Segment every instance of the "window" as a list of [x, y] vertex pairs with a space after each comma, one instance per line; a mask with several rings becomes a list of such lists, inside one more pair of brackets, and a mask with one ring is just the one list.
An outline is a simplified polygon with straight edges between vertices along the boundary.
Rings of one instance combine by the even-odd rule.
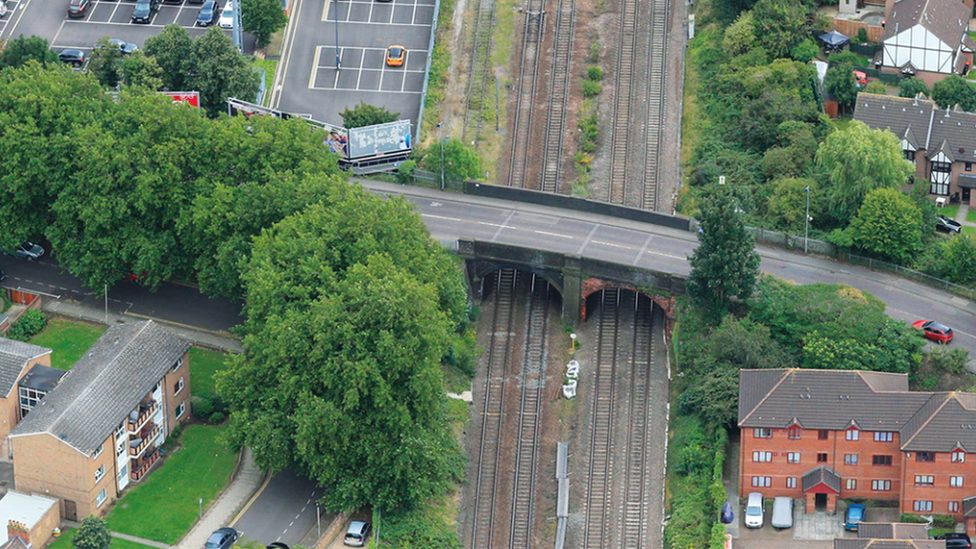
[[849, 490], [856, 490], [857, 484], [857, 483], [856, 479], [846, 479], [846, 489]]
[[930, 475], [915, 475], [915, 486], [934, 486], [934, 477]]
[[874, 432], [874, 440], [877, 442], [893, 442], [893, 432]]
[[788, 430], [788, 438], [792, 440], [797, 440], [801, 438], [802, 430], [800, 427], [795, 426], [791, 426]]
[[846, 431], [846, 440], [851, 441], [855, 441], [859, 440], [859, 431], [855, 428], [851, 428]]
[[956, 451], [951, 453], [951, 463], [961, 463], [965, 462], [966, 453], [961, 451]]
[[125, 435], [125, 422], [119, 424], [115, 431], [115, 436], [116, 440], [120, 439], [121, 438]]
[[856, 454], [845, 454], [845, 465], [857, 465], [858, 461], [858, 455]]
[[795, 477], [787, 477], [786, 482], [787, 489], [788, 488], [796, 488], [797, 486], [797, 478]]
[[772, 429], [766, 428], [754, 428], [754, 438], [772, 438]]
[[178, 370], [183, 364], [184, 362], [182, 356], [175, 364], [172, 369], [174, 371]]
[[817, 456], [817, 462], [820, 463], [825, 463], [828, 461], [828, 457], [826, 453], [818, 453]]
[[101, 452], [102, 454], [104, 448], [104, 444], [98, 448], [94, 451], [92, 455], [92, 459], [94, 459], [101, 455]]
[[124, 479], [128, 473], [128, 463], [125, 463], [127, 464], [123, 465], [119, 472], [118, 477], [119, 480]]
[[185, 411], [186, 404], [185, 400], [178, 405], [178, 406], [176, 410], [175, 418], [178, 418], [177, 419], [181, 417]]
[[907, 150], [903, 150], [904, 156], [904, 158], [914, 163], [915, 163], [915, 159], [916, 151], [905, 149]]
[[914, 511], [919, 512], [928, 512], [932, 511], [932, 501], [927, 501], [915, 500], [913, 507]]
[[800, 453], [798, 452], [790, 452], [788, 453], [787, 454], [787, 462], [790, 463], [800, 463]]
[[752, 487], [771, 487], [771, 478], [767, 476], [766, 477], [762, 476], [752, 476]]
[[105, 465], [103, 464], [96, 470], [94, 475], [96, 483], [101, 480], [102, 476], [103, 478], [105, 474]]
[[951, 476], [950, 479], [950, 486], [953, 487], [963, 487], [963, 476]]
[[930, 179], [931, 182], [930, 193], [940, 195], [948, 195], [949, 191], [949, 184], [951, 177], [951, 164], [947, 162], [941, 162], [933, 161], [932, 164]]
[[872, 491], [891, 491], [891, 480], [872, 480]]
[[935, 452], [916, 452], [916, 461], [921, 462], [935, 462]]
[[972, 171], [972, 162], [965, 162], [965, 171], [970, 172]]
[[818, 430], [818, 440], [827, 440], [828, 438], [828, 430]]
[[42, 399], [46, 393], [32, 389], [23, 387], [19, 387], [20, 407], [20, 418], [23, 419], [38, 403]]
[[948, 512], [951, 513], [958, 513], [959, 511], [959, 502], [957, 501], [952, 501], [948, 502]]
[[762, 451], [754, 451], [753, 454], [753, 462], [763, 463], [772, 462], [772, 452]]
[[107, 498], [106, 489], [103, 489], [98, 495], [96, 501], [96, 507], [100, 507], [104, 502]]
[[160, 382], [157, 382], [154, 386], [150, 393], [155, 393], [160, 387]]
[[892, 466], [892, 456], [888, 455], [874, 455], [872, 458], [872, 464], [876, 466]]
[[174, 396], [177, 395], [183, 390], [184, 386], [184, 378], [181, 376], [175, 385], [174, 390]]

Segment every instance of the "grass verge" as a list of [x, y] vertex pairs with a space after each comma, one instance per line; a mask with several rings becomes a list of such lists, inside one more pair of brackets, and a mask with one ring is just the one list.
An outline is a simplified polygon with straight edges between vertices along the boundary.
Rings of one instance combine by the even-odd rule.
[[254, 66], [265, 69], [265, 75], [266, 90], [263, 103], [265, 105], [269, 104], [272, 89], [274, 85], [276, 69], [278, 61], [274, 60], [253, 58], [253, 62]]
[[[63, 529], [60, 537], [55, 539], [46, 549], [74, 549], [72, 539], [75, 534], [75, 528]], [[119, 538], [113, 538], [109, 549], [153, 549], [149, 546]]]
[[227, 426], [192, 425], [184, 429], [179, 440], [181, 446], [158, 470], [151, 473], [143, 483], [128, 490], [107, 517], [109, 530], [174, 545], [191, 529], [199, 514], [198, 499], [202, 498], [204, 511], [228, 483], [238, 456], [223, 440]]
[[52, 367], [67, 370], [82, 357], [85, 353], [105, 331], [105, 327], [61, 318], [49, 319], [46, 328], [29, 340], [32, 344], [52, 349], [51, 363]]
[[451, 60], [451, 53], [446, 44], [450, 36], [455, 5], [455, 0], [442, 0], [439, 9], [434, 47], [431, 55], [427, 94], [424, 100], [425, 113], [422, 130], [424, 136], [429, 136], [435, 135], [434, 128], [441, 120], [441, 104], [444, 100]]
[[190, 349], [191, 389], [191, 393], [195, 395], [202, 395], [206, 393], [215, 393], [215, 374], [226, 367], [226, 363], [230, 356], [225, 353], [194, 347]]

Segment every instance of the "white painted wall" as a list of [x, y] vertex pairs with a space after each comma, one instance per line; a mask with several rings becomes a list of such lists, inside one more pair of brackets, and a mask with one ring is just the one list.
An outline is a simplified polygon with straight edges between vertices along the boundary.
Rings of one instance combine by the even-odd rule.
[[884, 53], [883, 62], [885, 66], [894, 67], [900, 67], [910, 61], [918, 70], [951, 74], [954, 64], [954, 50], [921, 25], [916, 25], [884, 41]]

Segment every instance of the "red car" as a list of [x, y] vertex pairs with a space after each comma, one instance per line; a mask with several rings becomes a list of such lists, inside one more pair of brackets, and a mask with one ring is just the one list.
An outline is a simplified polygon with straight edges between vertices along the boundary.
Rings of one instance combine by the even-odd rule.
[[918, 320], [913, 323], [914, 327], [923, 330], [924, 337], [933, 341], [943, 344], [949, 343], [953, 338], [953, 332], [951, 328], [930, 320]]

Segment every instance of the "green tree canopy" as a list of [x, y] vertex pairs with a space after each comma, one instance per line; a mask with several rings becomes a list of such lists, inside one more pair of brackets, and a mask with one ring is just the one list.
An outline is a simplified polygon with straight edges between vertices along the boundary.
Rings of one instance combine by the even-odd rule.
[[687, 293], [698, 307], [713, 312], [717, 319], [729, 309], [733, 296], [745, 301], [750, 297], [757, 277], [760, 258], [754, 249], [754, 238], [747, 232], [741, 215], [736, 212], [738, 202], [726, 193], [721, 193], [703, 205], [700, 216], [699, 245], [690, 257], [691, 271], [687, 284]]
[[[477, 179], [483, 175], [480, 156], [471, 148], [466, 146], [460, 140], [452, 139], [446, 139], [443, 145], [443, 156], [445, 180], [450, 181], [464, 181], [470, 179]], [[421, 168], [439, 174], [441, 170], [441, 152], [438, 144], [433, 144], [427, 149], [421, 162]]]
[[922, 247], [923, 227], [923, 215], [909, 196], [897, 190], [889, 188], [881, 188], [869, 192], [851, 223], [850, 230], [853, 243], [859, 248], [902, 264], [909, 264]]
[[942, 268], [940, 275], [958, 284], [970, 284], [976, 281], [976, 244], [971, 237], [963, 235], [955, 236], [940, 244], [939, 248], [942, 256], [941, 261]]
[[242, 23], [244, 31], [249, 32], [255, 35], [259, 47], [267, 46], [273, 34], [284, 27], [288, 18], [282, 9], [280, 0], [241, 0]]
[[91, 54], [87, 69], [89, 73], [94, 75], [103, 86], [111, 88], [115, 88], [122, 78], [122, 54], [118, 47], [113, 46], [109, 41], [107, 36], [100, 39], [97, 43]]
[[790, 56], [797, 61], [803, 63], [807, 63], [815, 58], [819, 52], [819, 47], [813, 39], [807, 38], [801, 41], [790, 49]]
[[913, 98], [920, 93], [928, 97], [931, 93], [928, 87], [924, 81], [913, 77], [911, 78], [902, 79], [899, 84], [899, 97]]
[[883, 95], [887, 95], [887, 86], [882, 82], [878, 80], [875, 80], [868, 83], [864, 91], [867, 93]]
[[105, 521], [100, 518], [93, 516], [88, 516], [83, 519], [80, 526], [72, 539], [72, 543], [76, 549], [108, 549], [112, 541], [112, 537], [108, 530]]
[[960, 76], [953, 74], [934, 84], [932, 90], [932, 98], [934, 102], [942, 108], [951, 108], [957, 105], [964, 110], [968, 112], [972, 112], [976, 111], [976, 88], [971, 84]]
[[813, 179], [797, 178], [783, 178], [772, 182], [773, 189], [767, 204], [768, 215], [791, 234], [803, 235], [806, 228], [807, 188], [810, 187], [810, 216], [815, 220], [819, 218], [822, 201], [817, 183]]
[[143, 87], [149, 90], [155, 91], [159, 90], [163, 87], [162, 70], [155, 58], [147, 55], [141, 50], [137, 50], [124, 58], [122, 62], [122, 69], [123, 81], [125, 85], [135, 87]]
[[825, 84], [826, 88], [838, 103], [841, 108], [846, 109], [854, 104], [859, 90], [853, 72], [855, 67], [847, 62], [836, 63], [832, 61], [828, 69], [825, 79]]
[[340, 112], [343, 122], [343, 126], [349, 129], [392, 122], [398, 119], [400, 113], [393, 113], [383, 107], [372, 105], [362, 101], [353, 108], [347, 108]]
[[791, 49], [803, 40], [807, 23], [808, 8], [800, 2], [793, 0], [758, 0], [752, 10], [752, 14], [758, 40], [771, 56], [777, 58], [788, 56]]
[[201, 106], [206, 109], [210, 116], [215, 116], [219, 113], [226, 112], [226, 101], [230, 96], [244, 100], [253, 101], [259, 89], [260, 78], [249, 61], [233, 44], [230, 38], [217, 27], [211, 27], [204, 35], [193, 41], [192, 68], [192, 76], [189, 80], [193, 89], [200, 92]]
[[816, 156], [817, 167], [825, 173], [824, 190], [828, 213], [842, 224], [846, 224], [856, 213], [866, 195], [872, 190], [880, 188], [899, 188], [915, 170], [912, 163], [904, 159], [898, 138], [884, 129], [872, 130], [860, 121], [853, 121], [846, 129], [833, 132], [821, 143]]
[[21, 36], [8, 42], [0, 52], [0, 69], [8, 67], [21, 67], [29, 61], [33, 60], [46, 65], [51, 65], [59, 63], [58, 55], [51, 50], [46, 39], [36, 36], [25, 37]]
[[155, 59], [162, 71], [163, 86], [170, 91], [190, 91], [188, 86], [194, 62], [193, 53], [193, 41], [186, 29], [176, 24], [169, 24], [159, 34], [146, 39], [144, 51], [149, 56]]
[[744, 54], [750, 51], [758, 43], [756, 39], [755, 28], [752, 13], [749, 11], [743, 11], [739, 16], [734, 23], [726, 29], [722, 43], [723, 51], [730, 57]]

